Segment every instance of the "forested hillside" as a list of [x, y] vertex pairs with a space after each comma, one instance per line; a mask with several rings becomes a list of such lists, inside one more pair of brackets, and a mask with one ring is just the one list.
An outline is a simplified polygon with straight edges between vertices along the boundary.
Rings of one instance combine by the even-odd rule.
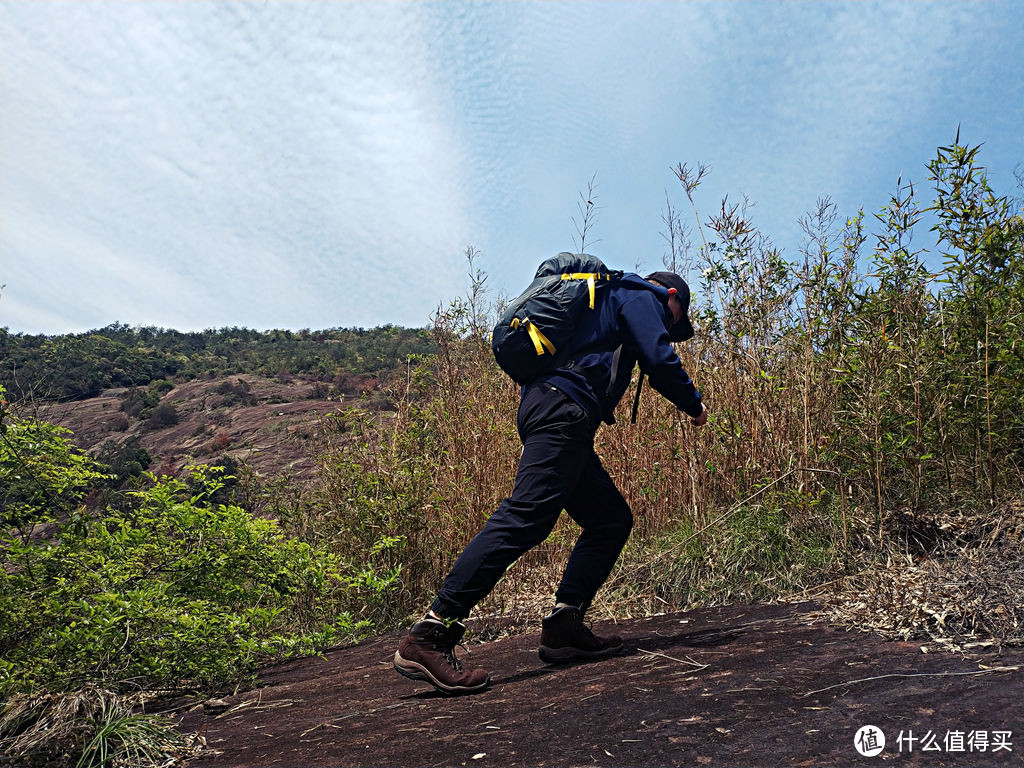
[[115, 324], [85, 333], [49, 336], [12, 333], [0, 328], [0, 383], [13, 401], [29, 398], [45, 401], [78, 400], [95, 396], [109, 387], [141, 387], [163, 379], [183, 381], [246, 373], [273, 376], [284, 374], [308, 376], [327, 383], [343, 375], [380, 374], [406, 364], [411, 358], [430, 353], [435, 349], [426, 331], [388, 326], [367, 330], [351, 329], [258, 331], [242, 328], [227, 328], [187, 333], [166, 329]]

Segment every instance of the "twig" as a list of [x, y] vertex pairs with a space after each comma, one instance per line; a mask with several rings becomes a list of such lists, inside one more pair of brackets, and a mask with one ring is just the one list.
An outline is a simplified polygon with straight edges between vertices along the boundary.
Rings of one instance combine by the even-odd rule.
[[255, 708], [256, 711], [261, 711], [271, 709], [289, 707], [295, 704], [303, 701], [303, 699], [283, 699], [279, 700], [276, 700], [263, 705], [257, 705]]
[[360, 713], [350, 713], [350, 714], [335, 718], [331, 721], [327, 721], [314, 726], [301, 733], [299, 738], [301, 738], [321, 728], [331, 727], [335, 728], [339, 728], [343, 727], [335, 724], [336, 722], [354, 717]]
[[362, 715], [370, 715], [379, 712], [406, 706], [405, 701], [390, 705], [376, 708], [365, 711], [358, 711], [352, 712], [336, 717], [312, 727], [300, 734], [300, 738], [320, 728], [328, 727], [341, 728], [334, 723]]
[[214, 719], [220, 719], [234, 713], [253, 705], [259, 705], [262, 701], [262, 689], [256, 698], [248, 699], [238, 704], [231, 707], [224, 712], [216, 716]]
[[1020, 670], [1021, 666], [1012, 666], [1008, 667], [996, 667], [982, 670], [962, 672], [912, 673], [894, 673], [858, 679], [836, 684], [808, 692], [800, 696], [803, 698], [837, 688], [872, 681], [889, 678], [939, 677], [954, 676], [972, 676], [988, 674], [995, 672], [1016, 671]]
[[[788, 600], [800, 597], [804, 597], [819, 591], [829, 586], [845, 580], [849, 577], [844, 576], [809, 587], [805, 587], [798, 592], [790, 593], [781, 599]], [[815, 614], [809, 614], [812, 618]]]
[[638, 648], [637, 650], [648, 655], [661, 657], [670, 660], [686, 665], [695, 667], [699, 670], [705, 669], [710, 665], [706, 664], [701, 664], [690, 659], [683, 660], [658, 652], [646, 650], [642, 648]]

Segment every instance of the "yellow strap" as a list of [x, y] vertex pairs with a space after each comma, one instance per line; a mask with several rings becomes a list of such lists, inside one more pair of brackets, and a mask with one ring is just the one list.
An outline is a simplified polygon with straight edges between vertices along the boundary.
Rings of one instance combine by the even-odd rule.
[[552, 342], [527, 318], [523, 322], [527, 329], [530, 337], [534, 344], [538, 356], [544, 355], [546, 349], [551, 355], [555, 354], [556, 349]]
[[562, 275], [562, 280], [569, 280], [573, 279], [580, 280], [587, 280], [589, 292], [589, 308], [595, 309], [595, 285], [597, 279], [610, 279], [610, 275], [602, 275], [598, 273], [566, 273]]

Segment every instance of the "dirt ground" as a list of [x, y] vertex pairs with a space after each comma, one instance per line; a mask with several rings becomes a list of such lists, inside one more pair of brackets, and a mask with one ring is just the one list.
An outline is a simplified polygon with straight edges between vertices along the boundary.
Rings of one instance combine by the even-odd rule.
[[[596, 625], [597, 632], [622, 634], [629, 650], [625, 655], [600, 662], [561, 667], [545, 666], [537, 657], [538, 631], [471, 646], [466, 663], [492, 671], [492, 687], [481, 695], [447, 698], [392, 671], [391, 662], [399, 634], [385, 635], [317, 658], [294, 661], [265, 670], [259, 687], [227, 699], [230, 709], [216, 713], [198, 707], [182, 716], [182, 730], [202, 733], [208, 745], [189, 768], [241, 766], [829, 766], [888, 764], [907, 766], [1007, 766], [1024, 764], [1024, 648], [969, 655], [922, 651], [920, 643], [891, 642], [869, 634], [809, 623], [810, 604], [725, 607]], [[870, 724], [884, 733], [885, 747], [878, 755], [861, 756], [853, 744], [859, 729]], [[871, 733], [861, 744], [871, 748]]]

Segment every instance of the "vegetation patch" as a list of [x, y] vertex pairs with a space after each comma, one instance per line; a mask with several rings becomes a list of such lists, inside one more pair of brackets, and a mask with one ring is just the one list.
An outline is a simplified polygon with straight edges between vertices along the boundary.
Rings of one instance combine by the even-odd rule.
[[76, 691], [64, 693], [19, 694], [10, 698], [0, 715], [0, 743], [9, 757], [35, 764], [72, 765], [78, 768], [91, 768], [109, 765], [137, 766], [174, 765], [198, 751], [199, 741], [194, 737], [186, 737], [177, 731], [171, 718], [145, 714], [138, 711], [143, 705], [145, 697], [138, 695], [124, 695], [93, 686], [86, 686]]
[[136, 717], [135, 693], [215, 692], [247, 680], [257, 667], [272, 660], [307, 654], [357, 637], [370, 626], [345, 608], [358, 590], [386, 589], [387, 581], [375, 581], [365, 566], [349, 573], [338, 554], [284, 533], [277, 521], [255, 516], [238, 505], [216, 500], [227, 479], [218, 468], [194, 467], [188, 480], [149, 475], [147, 486], [99, 509], [81, 505], [84, 496], [110, 478], [90, 459], [72, 446], [59, 427], [20, 419], [0, 413], [0, 509], [5, 523], [0, 531], [0, 698], [4, 726], [0, 746], [14, 754], [79, 745], [83, 764], [105, 764], [113, 755], [163, 742], [165, 726], [149, 717]]
[[[972, 541], [964, 546], [949, 547], [926, 556], [893, 557], [847, 579], [840, 588], [825, 594], [823, 610], [809, 617], [876, 633], [892, 639], [923, 642], [922, 650], [975, 651], [980, 648], [1024, 645], [1024, 507], [1019, 500], [1003, 507], [997, 516], [975, 521], [969, 534]], [[949, 521], [949, 528], [960, 528], [966, 521], [959, 519]]]

